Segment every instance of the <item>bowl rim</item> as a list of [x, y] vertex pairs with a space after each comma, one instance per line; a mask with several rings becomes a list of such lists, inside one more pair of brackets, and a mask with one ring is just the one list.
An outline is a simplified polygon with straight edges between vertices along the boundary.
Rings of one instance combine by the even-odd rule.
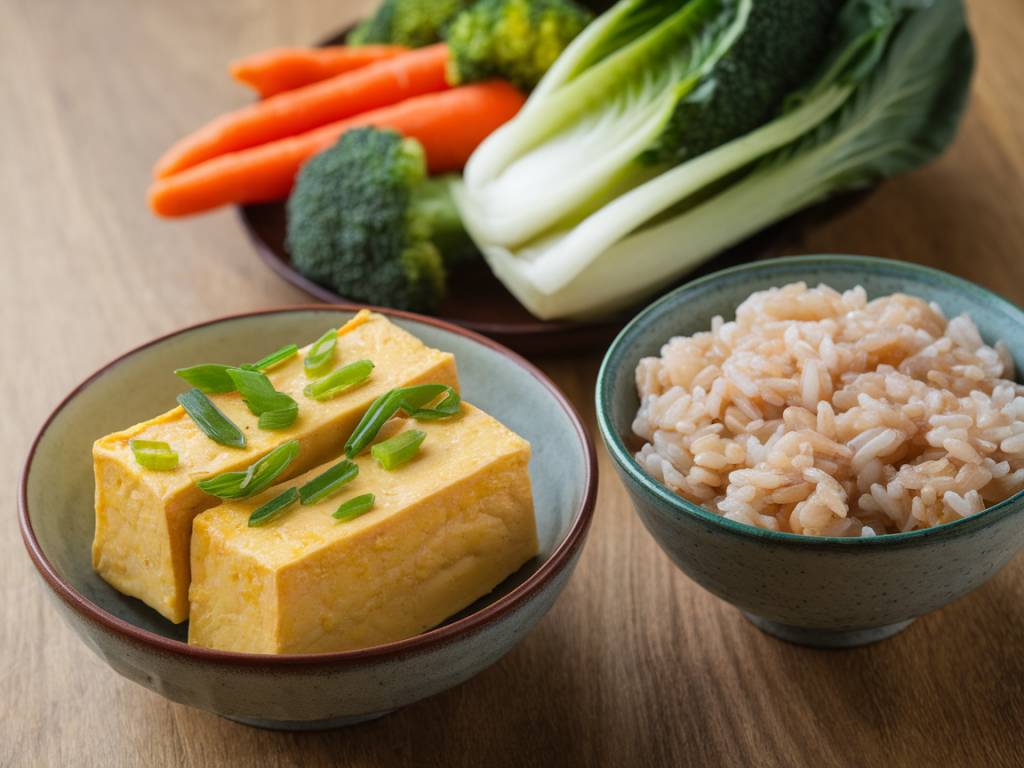
[[[521, 356], [501, 344], [467, 329], [439, 319], [395, 309], [350, 303], [346, 304], [297, 304], [229, 314], [183, 327], [141, 344], [107, 362], [71, 390], [50, 413], [34, 437], [21, 474], [18, 496], [18, 518], [23, 542], [33, 563], [51, 590], [79, 615], [109, 631], [156, 650], [204, 662], [259, 667], [283, 667], [329, 665], [352, 665], [422, 652], [478, 630], [515, 610], [534, 595], [570, 562], [583, 541], [592, 521], [597, 497], [598, 471], [595, 444], [575, 407], [546, 374]], [[28, 480], [39, 443], [57, 417], [71, 401], [110, 370], [136, 354], [165, 341], [206, 327], [236, 320], [300, 312], [355, 313], [363, 309], [429, 326], [466, 338], [507, 358], [538, 380], [569, 417], [584, 454], [584, 484], [582, 498], [574, 513], [567, 531], [544, 562], [518, 586], [492, 603], [458, 620], [405, 639], [357, 650], [311, 654], [253, 654], [210, 649], [191, 645], [141, 628], [110, 613], [91, 601], [61, 577], [46, 556], [36, 536], [29, 517]]]
[[679, 300], [680, 295], [703, 290], [723, 280], [748, 273], [769, 273], [777, 268], [823, 264], [852, 267], [871, 272], [918, 276], [947, 283], [969, 298], [993, 302], [1009, 315], [1016, 315], [1024, 326], [1024, 310], [1000, 295], [969, 280], [935, 268], [894, 259], [846, 254], [808, 254], [747, 263], [715, 272], [685, 284], [663, 296], [646, 307], [630, 321], [611, 343], [599, 369], [595, 390], [596, 420], [601, 438], [617, 468], [631, 480], [668, 507], [700, 522], [717, 526], [734, 535], [770, 544], [833, 551], [854, 548], [874, 548], [918, 545], [924, 539], [934, 541], [964, 534], [987, 525], [1015, 511], [1024, 497], [1024, 489], [969, 517], [929, 528], [864, 537], [811, 536], [760, 528], [727, 519], [683, 498], [656, 480], [642, 469], [614, 427], [611, 420], [612, 400], [610, 389], [613, 362], [623, 356], [632, 339], [654, 314]]

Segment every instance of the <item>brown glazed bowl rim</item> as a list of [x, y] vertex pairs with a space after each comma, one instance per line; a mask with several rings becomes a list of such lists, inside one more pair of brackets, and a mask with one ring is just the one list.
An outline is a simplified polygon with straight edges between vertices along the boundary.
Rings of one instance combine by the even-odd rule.
[[[576, 409], [550, 379], [534, 365], [501, 344], [455, 324], [405, 311], [353, 304], [297, 304], [260, 310], [230, 314], [181, 328], [139, 345], [108, 362], [71, 390], [48, 416], [32, 442], [21, 477], [18, 500], [19, 525], [24, 543], [34, 565], [53, 592], [84, 619], [128, 640], [156, 651], [177, 655], [200, 662], [272, 668], [299, 666], [355, 665], [382, 661], [432, 649], [479, 630], [513, 612], [532, 597], [570, 562], [583, 541], [592, 521], [597, 495], [597, 462], [594, 444]], [[540, 382], [569, 417], [586, 457], [583, 496], [566, 534], [536, 571], [515, 588], [492, 603], [460, 619], [406, 639], [357, 650], [315, 654], [268, 655], [213, 650], [187, 644], [141, 628], [115, 616], [89, 600], [59, 575], [45, 554], [35, 534], [29, 516], [28, 479], [39, 443], [56, 418], [71, 401], [110, 370], [137, 353], [171, 338], [209, 326], [240, 319], [301, 312], [355, 313], [362, 309], [369, 309], [384, 315], [427, 325], [469, 339], [506, 357]]]

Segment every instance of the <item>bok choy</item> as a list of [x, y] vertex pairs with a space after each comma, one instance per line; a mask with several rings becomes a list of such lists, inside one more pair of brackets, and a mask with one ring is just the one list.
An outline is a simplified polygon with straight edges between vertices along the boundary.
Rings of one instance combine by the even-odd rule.
[[711, 256], [776, 221], [837, 192], [863, 187], [931, 160], [951, 141], [963, 110], [973, 64], [973, 50], [960, 0], [848, 0], [842, 3], [778, 0], [690, 0], [682, 4], [623, 0], [583, 32], [548, 72], [518, 117], [488, 139], [472, 157], [456, 198], [468, 229], [499, 278], [537, 317], [553, 318], [607, 313], [640, 300]]

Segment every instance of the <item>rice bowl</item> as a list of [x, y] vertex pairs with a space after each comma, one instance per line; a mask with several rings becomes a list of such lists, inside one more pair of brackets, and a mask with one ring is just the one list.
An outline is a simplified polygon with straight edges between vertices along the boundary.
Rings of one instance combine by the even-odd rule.
[[881, 535], [807, 535], [742, 523], [685, 497], [652, 475], [636, 458], [645, 440], [634, 435], [633, 426], [641, 406], [635, 373], [642, 359], [660, 357], [669, 339], [708, 333], [715, 315], [730, 319], [752, 294], [800, 282], [810, 286], [827, 285], [842, 293], [862, 286], [870, 300], [900, 292], [936, 302], [950, 319], [968, 313], [988, 347], [1002, 339], [1019, 370], [1024, 357], [1024, 310], [980, 286], [941, 271], [897, 260], [845, 255], [816, 255], [767, 259], [716, 272], [690, 282], [654, 302], [633, 319], [611, 345], [600, 367], [596, 390], [596, 416], [602, 439], [637, 516], [671, 561], [701, 587], [734, 606], [763, 631], [792, 642], [820, 647], [852, 647], [881, 640], [904, 630], [915, 617], [934, 611], [978, 588], [1024, 548], [1024, 490], [949, 523]]

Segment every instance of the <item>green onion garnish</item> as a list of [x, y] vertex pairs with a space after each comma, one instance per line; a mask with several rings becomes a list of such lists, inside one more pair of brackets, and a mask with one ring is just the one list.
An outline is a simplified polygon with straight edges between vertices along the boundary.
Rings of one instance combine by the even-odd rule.
[[316, 503], [334, 494], [343, 486], [355, 478], [358, 474], [358, 466], [347, 460], [343, 460], [300, 487], [299, 492], [302, 505], [308, 505]]
[[[207, 394], [233, 392], [236, 388], [235, 383], [228, 372], [235, 366], [216, 364], [201, 364], [174, 370], [175, 374], [182, 378], [192, 386]], [[266, 371], [282, 363], [298, 353], [298, 347], [294, 344], [290, 344], [252, 364], [246, 364], [236, 367], [251, 371]]]
[[311, 347], [304, 360], [304, 365], [307, 377], [312, 378], [317, 378], [329, 372], [333, 365], [335, 349], [337, 341], [337, 329], [331, 329], [322, 335]]
[[227, 372], [231, 366], [216, 364], [201, 364], [185, 368], [177, 369], [173, 372], [195, 388], [205, 393], [224, 393], [234, 391], [235, 385]]
[[299, 451], [299, 444], [297, 440], [291, 440], [274, 449], [244, 471], [231, 471], [198, 481], [197, 486], [206, 493], [222, 499], [239, 499], [253, 496], [269, 487], [273, 482], [295, 458]]
[[265, 374], [259, 371], [236, 368], [229, 368], [228, 373], [252, 413], [258, 416], [266, 412], [282, 410], [295, 403], [294, 399], [284, 393], [277, 391]]
[[[427, 384], [403, 388], [399, 390], [403, 393], [402, 409], [407, 412], [409, 416], [417, 420], [424, 421], [443, 419], [459, 414], [461, 407], [461, 399], [458, 393], [450, 386], [437, 384]], [[445, 398], [431, 408], [422, 407], [437, 399], [443, 393]]]
[[375, 365], [369, 360], [360, 360], [348, 364], [311, 383], [305, 387], [304, 393], [307, 397], [321, 401], [329, 399], [345, 390], [362, 383], [369, 378]]
[[295, 344], [290, 344], [285, 346], [273, 353], [246, 367], [261, 371], [267, 371], [281, 364], [297, 354], [299, 347]]
[[286, 509], [294, 504], [299, 498], [299, 493], [295, 487], [291, 487], [256, 509], [250, 516], [248, 522], [248, 527], [256, 527], [261, 526], [280, 516]]
[[285, 429], [291, 426], [295, 421], [298, 415], [298, 403], [289, 397], [289, 402], [278, 409], [265, 411], [259, 415], [258, 424], [259, 429], [268, 431]]
[[178, 455], [167, 442], [160, 441], [136, 440], [128, 442], [138, 464], [146, 469], [157, 471], [166, 471], [175, 469], [178, 465]]
[[332, 515], [335, 519], [346, 521], [356, 518], [369, 511], [374, 506], [375, 498], [373, 493], [368, 493], [353, 498], [341, 504], [337, 510]]
[[[370, 405], [345, 445], [345, 453], [350, 459], [362, 452], [375, 438], [382, 426], [400, 410], [419, 420], [434, 420], [454, 416], [460, 412], [461, 399], [451, 386], [436, 384], [426, 384], [394, 389], [381, 395]], [[444, 393], [444, 399], [433, 408], [424, 407]]]
[[246, 440], [244, 435], [235, 424], [228, 419], [213, 403], [205, 394], [198, 389], [194, 388], [178, 396], [177, 400], [199, 428], [214, 441], [227, 446], [242, 448], [246, 446]]
[[410, 430], [401, 433], [387, 440], [372, 446], [371, 453], [384, 470], [391, 471], [412, 460], [416, 455], [426, 436], [424, 432], [417, 430]]
[[401, 403], [401, 397], [398, 390], [392, 390], [381, 395], [373, 401], [367, 410], [344, 446], [346, 455], [351, 459], [363, 451], [374, 439], [382, 426], [396, 413]]

